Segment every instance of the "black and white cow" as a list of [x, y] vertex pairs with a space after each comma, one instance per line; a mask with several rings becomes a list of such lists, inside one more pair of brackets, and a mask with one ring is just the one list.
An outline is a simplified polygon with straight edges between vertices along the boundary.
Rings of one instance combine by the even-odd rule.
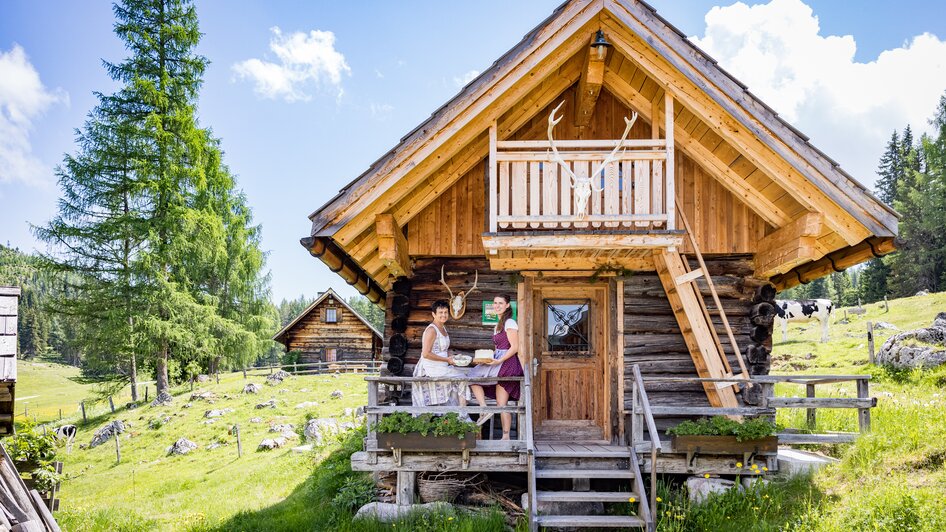
[[799, 321], [808, 321], [816, 319], [820, 321], [822, 333], [821, 342], [828, 342], [829, 338], [828, 326], [833, 305], [831, 301], [826, 299], [815, 299], [811, 300], [776, 300], [776, 319], [781, 322], [782, 334], [782, 342], [786, 341], [788, 322]]
[[55, 437], [66, 444], [67, 449], [71, 451], [71, 447], [76, 435], [77, 431], [76, 425], [65, 425], [58, 427], [55, 431]]

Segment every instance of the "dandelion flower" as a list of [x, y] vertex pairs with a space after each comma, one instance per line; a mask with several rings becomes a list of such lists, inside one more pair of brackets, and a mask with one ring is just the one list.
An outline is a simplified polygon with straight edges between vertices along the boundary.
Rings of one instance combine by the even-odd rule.
[[707, 479], [710, 478], [710, 474], [709, 473], [705, 473], [703, 477]]
[[736, 465], [736, 467], [741, 468], [743, 467], [743, 464], [741, 462], [737, 462]]
[[634, 497], [629, 497], [628, 501], [631, 503], [632, 503], [636, 502], [636, 498]]
[[662, 498], [658, 496], [657, 498], [656, 496], [656, 502], [662, 502]]
[[764, 471], [768, 471], [768, 468], [767, 467], [763, 467], [762, 470]]

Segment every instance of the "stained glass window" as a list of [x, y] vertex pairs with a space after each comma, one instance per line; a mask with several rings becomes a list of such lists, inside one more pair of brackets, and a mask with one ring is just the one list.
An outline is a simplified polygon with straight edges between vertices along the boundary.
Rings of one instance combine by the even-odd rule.
[[572, 301], [548, 301], [544, 302], [546, 306], [547, 340], [547, 350], [551, 352], [585, 352], [590, 351], [590, 334], [589, 312], [590, 300]]

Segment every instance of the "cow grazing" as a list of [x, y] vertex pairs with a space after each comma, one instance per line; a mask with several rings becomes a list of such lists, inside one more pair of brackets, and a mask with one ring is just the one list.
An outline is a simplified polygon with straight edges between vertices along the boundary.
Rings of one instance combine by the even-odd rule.
[[77, 432], [77, 425], [64, 425], [57, 428], [54, 433], [56, 438], [66, 444], [67, 450], [71, 451], [71, 447]]
[[801, 321], [819, 320], [821, 324], [821, 343], [828, 342], [829, 338], [828, 326], [833, 305], [831, 301], [826, 299], [816, 299], [812, 300], [775, 300], [777, 320], [781, 321], [782, 335], [782, 342], [786, 341], [788, 322]]

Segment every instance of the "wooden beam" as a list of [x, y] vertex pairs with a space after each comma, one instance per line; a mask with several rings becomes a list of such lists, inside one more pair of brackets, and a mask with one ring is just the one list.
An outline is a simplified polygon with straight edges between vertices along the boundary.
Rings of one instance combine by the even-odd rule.
[[575, 108], [574, 125], [581, 127], [587, 126], [592, 118], [603, 81], [605, 66], [604, 58], [599, 58], [594, 48], [588, 46], [584, 55], [585, 59], [576, 96], [577, 100]]
[[822, 233], [824, 224], [824, 215], [820, 213], [807, 213], [791, 223], [779, 229], [761, 240], [754, 258], [754, 263], [756, 275], [763, 278], [768, 278], [774, 275], [785, 272], [802, 263], [820, 258], [817, 240]]
[[[750, 185], [730, 167], [722, 162], [714, 153], [681, 128], [674, 128], [674, 140], [677, 146], [697, 164], [716, 179], [726, 188], [769, 224], [778, 227], [789, 223], [791, 219], [788, 214]], [[644, 113], [650, 108], [650, 118], [652, 122], [660, 118], [653, 115], [653, 105], [637, 91], [624, 79], [615, 72], [607, 71], [605, 75], [605, 85], [611, 90], [612, 94], [626, 105]]]
[[544, 249], [567, 250], [612, 249], [645, 249], [670, 247], [682, 245], [684, 235], [671, 233], [665, 234], [575, 234], [570, 235], [562, 234], [507, 235], [499, 234], [482, 235], [483, 245], [486, 250]]
[[666, 85], [666, 89], [691, 112], [697, 116], [741, 154], [781, 185], [808, 210], [825, 213], [829, 224], [849, 243], [855, 243], [870, 235], [872, 230], [886, 232], [885, 228], [875, 222], [868, 229], [862, 222], [852, 212], [860, 209], [846, 196], [835, 189], [820, 188], [812, 180], [823, 180], [823, 176], [812, 169], [793, 166], [798, 159], [774, 148], [771, 136], [764, 130], [752, 135], [754, 129], [735, 117], [741, 115], [733, 105], [722, 105], [705, 92], [710, 89], [706, 83], [698, 84], [680, 70], [680, 65], [672, 64], [651, 47], [660, 43], [646, 42], [637, 36], [649, 33], [636, 19], [625, 11], [618, 10], [617, 19], [602, 16], [602, 24], [610, 29], [615, 47], [658, 83]]
[[543, 258], [529, 257], [497, 257], [494, 255], [490, 257], [490, 269], [496, 271], [513, 271], [522, 272], [524, 276], [530, 272], [583, 271], [583, 275], [591, 275], [600, 268], [605, 267], [622, 268], [632, 271], [654, 271], [654, 265], [652, 259], [643, 257], [621, 258], [593, 257], [547, 257]]
[[412, 273], [408, 250], [408, 244], [401, 229], [396, 222], [392, 214], [387, 213], [376, 215], [376, 230], [378, 237], [378, 255], [393, 277], [411, 277]]
[[839, 271], [874, 258], [888, 254], [896, 250], [895, 240], [891, 238], [871, 237], [856, 245], [833, 252], [818, 260], [798, 266], [784, 274], [773, 276], [770, 280], [779, 292], [802, 283], [806, 283], [829, 274], [837, 270]]

